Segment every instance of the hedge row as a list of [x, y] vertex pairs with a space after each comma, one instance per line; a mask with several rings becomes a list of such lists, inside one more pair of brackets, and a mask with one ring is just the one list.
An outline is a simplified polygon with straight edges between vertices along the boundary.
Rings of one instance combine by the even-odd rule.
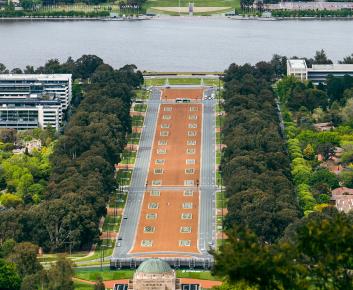
[[285, 131], [288, 139], [287, 142], [288, 149], [291, 161], [291, 172], [298, 196], [299, 204], [305, 215], [313, 211], [316, 201], [311, 192], [310, 191], [310, 187], [308, 184], [309, 179], [312, 173], [312, 168], [303, 157], [302, 151], [299, 139], [295, 137], [298, 130], [294, 122], [285, 122]]

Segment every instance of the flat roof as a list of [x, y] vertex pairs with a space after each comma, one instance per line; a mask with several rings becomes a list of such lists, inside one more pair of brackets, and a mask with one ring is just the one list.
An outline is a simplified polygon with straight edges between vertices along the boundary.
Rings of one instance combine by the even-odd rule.
[[314, 64], [313, 63], [312, 68], [307, 69], [310, 71], [335, 71], [339, 72], [344, 71], [342, 72], [351, 71], [353, 72], [353, 64]]
[[72, 75], [73, 74], [0, 74], [0, 80], [66, 80], [71, 79]]
[[291, 59], [287, 61], [289, 65], [292, 69], [306, 69], [307, 67], [306, 63], [304, 59]]

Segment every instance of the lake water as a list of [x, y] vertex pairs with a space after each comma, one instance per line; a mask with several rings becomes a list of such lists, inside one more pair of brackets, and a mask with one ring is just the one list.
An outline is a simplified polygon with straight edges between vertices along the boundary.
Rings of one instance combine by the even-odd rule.
[[0, 61], [10, 68], [17, 67], [23, 68], [28, 64], [36, 66], [42, 65], [47, 59], [54, 58], [64, 60], [69, 56], [76, 58], [84, 54], [95, 54], [101, 57], [108, 63], [116, 67], [131, 63], [136, 64], [141, 70], [174, 71], [207, 71], [224, 70], [231, 62], [242, 63], [248, 62], [254, 63], [260, 60], [269, 60], [274, 53], [290, 56], [313, 56], [316, 50], [324, 49], [331, 58], [336, 61], [353, 52], [353, 21], [243, 21], [212, 17], [169, 17], [137, 22], [99, 21], [65, 21], [61, 22], [29, 21], [0, 21]]

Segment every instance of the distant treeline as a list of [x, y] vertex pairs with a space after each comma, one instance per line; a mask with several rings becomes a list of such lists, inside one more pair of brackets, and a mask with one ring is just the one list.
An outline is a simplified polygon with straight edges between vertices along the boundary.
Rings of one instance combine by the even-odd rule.
[[106, 17], [110, 15], [109, 11], [93, 11], [89, 12], [79, 11], [42, 11], [44, 10], [36, 11], [26, 11], [4, 10], [0, 11], [0, 17], [5, 17], [3, 18], [10, 17], [61, 17], [59, 16], [68, 17], [86, 17], [90, 18], [99, 17]]
[[[24, 205], [11, 210], [5, 210], [0, 213], [0, 240], [12, 238], [18, 241], [31, 241], [49, 250], [60, 250], [66, 247], [79, 248], [99, 240], [99, 231], [98, 226], [100, 217], [105, 214], [105, 209], [108, 199], [114, 188], [114, 164], [119, 161], [119, 155], [123, 150], [126, 143], [126, 136], [131, 130], [131, 120], [129, 114], [134, 89], [143, 83], [142, 74], [131, 64], [116, 71], [96, 56], [84, 56], [76, 61], [70, 59], [65, 63], [61, 64], [57, 61], [50, 61], [44, 67], [40, 67], [36, 71], [48, 73], [73, 73], [75, 78], [79, 78], [85, 83], [82, 95], [77, 94], [74, 100], [75, 111], [65, 128], [63, 135], [59, 138], [50, 159], [53, 168], [50, 177], [44, 200], [37, 205]], [[26, 71], [30, 71], [33, 67], [27, 67]]]
[[271, 11], [273, 17], [349, 17], [353, 16], [353, 10], [349, 9], [343, 9], [339, 10], [275, 10]]
[[233, 64], [225, 71], [224, 107], [226, 114], [225, 125], [222, 133], [226, 147], [221, 165], [221, 169], [226, 187], [226, 194], [229, 199], [228, 206], [228, 214], [225, 221], [226, 228], [231, 228], [235, 225], [250, 229], [258, 235], [263, 241], [272, 242], [279, 238], [283, 233], [286, 227], [300, 217], [300, 213], [291, 180], [289, 159], [285, 149], [285, 143], [280, 133], [279, 121], [274, 94], [271, 87], [271, 80], [283, 72], [283, 60], [279, 59], [275, 62], [269, 63], [261, 62], [253, 66], [247, 64], [240, 66]]

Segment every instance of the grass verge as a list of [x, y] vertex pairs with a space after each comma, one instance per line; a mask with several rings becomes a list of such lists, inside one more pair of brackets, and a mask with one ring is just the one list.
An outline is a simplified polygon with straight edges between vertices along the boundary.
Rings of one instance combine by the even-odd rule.
[[136, 151], [132, 151], [124, 150], [122, 154], [120, 163], [123, 164], [134, 164], [136, 159], [136, 155], [137, 153]]
[[223, 81], [219, 81], [218, 79], [205, 79], [207, 78], [203, 79], [204, 85], [210, 86], [214, 86], [218, 87], [219, 85], [223, 86]]
[[216, 163], [218, 166], [221, 162], [221, 153], [218, 149], [216, 152]]
[[[194, 2], [193, 0], [194, 6], [195, 7], [225, 7], [240, 8], [240, 0], [195, 0]], [[152, 7], [178, 7], [179, 5], [179, 1], [177, 0], [148, 0], [144, 6], [146, 9]], [[180, 6], [183, 7], [188, 7], [189, 5], [189, 1], [187, 0], [180, 0]]]
[[216, 107], [216, 112], [219, 113], [224, 111], [223, 107], [222, 106], [222, 105], [217, 104]]
[[[100, 271], [88, 269], [75, 269], [75, 277], [81, 279], [92, 281], [96, 281], [96, 280], [100, 275], [105, 281], [109, 280], [132, 279], [134, 272], [134, 270], [114, 270], [104, 269]], [[178, 278], [187, 278], [205, 280], [220, 280], [220, 278], [212, 275], [210, 271], [197, 271], [177, 270], [176, 273]]]
[[113, 247], [114, 245], [115, 239], [111, 239], [113, 240], [105, 240], [103, 244], [104, 245], [97, 245], [96, 249], [93, 255], [89, 257], [84, 257], [80, 259], [76, 259], [75, 262], [76, 263], [81, 263], [76, 265], [78, 266], [82, 266], [82, 263], [79, 262], [93, 262], [88, 265], [100, 265], [100, 260], [96, 261], [91, 261], [93, 260], [100, 259], [104, 249], [104, 257], [105, 259], [111, 255], [113, 251]]
[[94, 270], [88, 269], [76, 269], [75, 272], [75, 277], [81, 279], [92, 281], [96, 281], [96, 280], [100, 275], [105, 281], [110, 280], [129, 279], [133, 277], [134, 270], [121, 270], [113, 271], [108, 269], [104, 269], [101, 271]]
[[136, 104], [134, 107], [134, 111], [139, 112], [146, 112], [147, 108], [147, 105], [145, 104]]
[[121, 219], [121, 216], [118, 215], [115, 217], [111, 215], [107, 215], [105, 218], [104, 224], [102, 230], [104, 232], [110, 231], [110, 232], [114, 231], [115, 232], [119, 230], [120, 223]]
[[132, 132], [128, 137], [129, 142], [132, 144], [137, 144], [135, 145], [139, 144], [139, 142], [141, 134], [140, 132]]
[[200, 85], [201, 83], [201, 79], [199, 78], [171, 78], [169, 79], [168, 80], [170, 85]]
[[148, 86], [161, 86], [165, 85], [166, 81], [166, 79], [164, 78], [147, 78], [149, 79], [145, 79], [145, 85]]
[[150, 91], [148, 91], [144, 89], [138, 89], [140, 90], [135, 90], [134, 92], [136, 96], [136, 99], [140, 99], [145, 100], [149, 99], [150, 95]]
[[[221, 209], [223, 204], [223, 208], [226, 208], [227, 206], [227, 199], [225, 195], [225, 191], [221, 191], [223, 192], [217, 192], [216, 195], [216, 205], [217, 209]], [[222, 201], [223, 198], [223, 203]]]
[[225, 121], [225, 117], [223, 116], [217, 116], [216, 121], [216, 127], [219, 128], [220, 128], [222, 124], [223, 127]]
[[132, 116], [132, 126], [135, 127], [142, 127], [143, 125], [144, 120], [144, 116]]

